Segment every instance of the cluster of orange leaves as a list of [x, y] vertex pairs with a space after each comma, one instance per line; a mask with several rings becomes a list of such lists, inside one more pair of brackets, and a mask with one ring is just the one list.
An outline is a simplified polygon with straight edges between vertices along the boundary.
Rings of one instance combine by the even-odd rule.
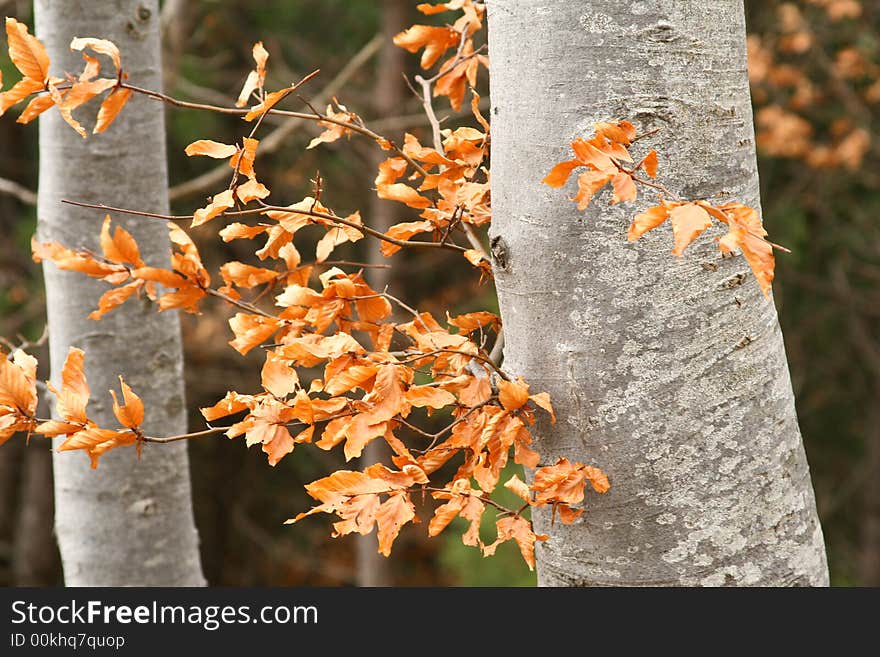
[[[212, 295], [238, 308], [228, 322], [234, 336], [229, 345], [243, 355], [260, 346], [265, 353], [260, 392], [232, 392], [202, 413], [208, 423], [230, 416], [239, 416], [223, 429], [229, 438], [243, 437], [247, 446], [260, 445], [273, 466], [303, 443], [329, 450], [341, 445], [347, 461], [358, 457], [372, 440], [386, 441], [393, 454], [390, 464], [374, 464], [360, 471], [340, 470], [305, 487], [318, 504], [289, 522], [317, 513], [336, 514], [335, 535], [377, 532], [380, 552], [388, 556], [403, 524], [418, 521], [412, 494], [429, 494], [439, 502], [427, 530], [437, 536], [458, 515], [470, 523], [462, 539], [490, 556], [503, 541], [515, 541], [530, 568], [534, 566], [534, 543], [548, 537], [535, 534], [525, 513], [531, 507], [550, 506], [561, 522], [572, 523], [581, 513], [587, 485], [601, 494], [609, 489], [608, 479], [598, 468], [562, 459], [540, 468], [530, 432], [540, 408], [556, 421], [549, 396], [504, 373], [492, 362], [484, 344], [500, 331], [500, 318], [489, 312], [475, 312], [439, 321], [429, 313], [413, 311], [409, 322], [394, 321], [389, 295], [372, 289], [361, 274], [323, 264], [336, 246], [361, 239], [368, 231], [357, 212], [340, 216], [323, 204], [319, 193], [287, 206], [268, 206], [263, 201], [271, 191], [258, 181], [254, 168], [259, 141], [253, 137], [263, 116], [299, 85], [268, 93], [263, 88], [268, 54], [259, 42], [252, 49], [256, 66], [247, 77], [236, 106], [257, 101], [242, 117], [255, 124], [250, 134], [235, 145], [203, 138], [186, 147], [187, 154], [228, 160], [233, 173], [231, 184], [191, 216], [193, 228], [223, 217], [260, 217], [257, 223], [228, 222], [218, 233], [223, 240], [266, 238], [255, 254], [260, 263], [226, 262], [219, 270], [223, 285], [215, 288], [193, 241], [179, 225], [168, 223], [173, 251], [169, 268], [144, 263], [134, 236], [106, 216], [100, 235], [101, 253], [33, 239], [33, 257], [109, 283], [90, 317], [96, 320], [133, 297], [147, 297], [161, 310], [178, 309], [197, 314], [204, 299]], [[420, 211], [419, 220], [394, 225], [384, 237], [382, 252], [390, 257], [417, 233], [431, 233], [434, 240], [451, 247], [464, 225], [484, 226], [490, 219], [487, 155], [490, 134], [473, 92], [472, 109], [479, 126], [442, 130], [440, 144], [425, 146], [409, 133], [400, 148], [381, 136], [374, 139], [380, 147], [397, 153], [380, 164], [376, 182], [377, 195]], [[113, 447], [156, 441], [142, 432], [144, 409], [139, 397], [121, 380], [123, 405], [112, 394], [120, 430], [101, 429], [85, 414], [89, 391], [83, 371], [83, 351], [73, 348], [63, 368], [61, 390], [53, 389], [59, 421], [36, 418], [36, 360], [20, 351], [0, 363], [0, 441], [19, 431], [65, 438], [59, 449], [86, 450], [95, 468], [101, 455]], [[471, 38], [481, 28], [485, 6], [468, 0], [454, 0], [445, 4], [418, 6], [427, 15], [457, 9], [463, 16], [449, 27], [414, 26], [394, 39], [412, 52], [423, 48], [422, 65], [428, 69], [453, 47], [456, 53], [440, 65], [435, 90], [457, 108], [486, 60]], [[50, 100], [63, 93], [83, 98], [97, 63], [86, 55], [88, 74], [59, 91], [60, 80], [48, 77], [49, 62], [41, 45], [19, 24], [7, 21], [11, 56], [29, 82], [4, 99], [4, 105], [47, 90]], [[309, 147], [367, 130], [357, 115], [337, 103], [315, 119], [326, 129]], [[492, 499], [508, 460], [536, 470], [530, 486], [514, 475], [502, 484], [523, 500], [522, 507], [507, 510]], [[310, 225], [324, 230], [312, 262], [304, 263], [293, 241], [297, 232]], [[98, 39], [77, 39], [73, 43], [110, 56], [117, 67], [117, 82], [125, 79], [114, 44]], [[488, 507], [497, 509], [495, 542], [482, 541], [479, 522]], [[491, 273], [483, 251], [454, 247], [485, 274]], [[431, 435], [418, 426], [422, 415], [445, 417], [445, 427]], [[64, 114], [72, 103], [53, 101]]]
[[[718, 248], [726, 254], [741, 250], [763, 292], [768, 297], [774, 275], [775, 261], [772, 244], [763, 238], [767, 235], [756, 209], [735, 202], [713, 205], [704, 200], [668, 200], [660, 196], [658, 204], [635, 216], [628, 230], [628, 240], [633, 241], [669, 220], [672, 227], [675, 255], [681, 256], [686, 248], [712, 224], [712, 218], [728, 226], [728, 232], [718, 240]], [[612, 204], [635, 201], [638, 194], [638, 185], [663, 188], [639, 176], [641, 170], [652, 179], [656, 178], [658, 169], [658, 154], [652, 149], [636, 163], [628, 150], [638, 137], [634, 126], [625, 120], [613, 123], [602, 122], [594, 124], [595, 135], [590, 139], [577, 138], [570, 144], [575, 157], [555, 165], [542, 182], [556, 189], [565, 185], [575, 169], [586, 169], [577, 176], [578, 192], [573, 198], [580, 210], [586, 209], [596, 194], [609, 183], [613, 188]]]
[[62, 436], [66, 439], [57, 447], [58, 451], [83, 450], [89, 455], [93, 468], [97, 467], [99, 457], [111, 449], [121, 446], [136, 445], [139, 454], [143, 435], [140, 427], [144, 418], [144, 405], [120, 375], [123, 404], [120, 404], [115, 391], [110, 391], [113, 401], [113, 413], [124, 429], [103, 429], [89, 418], [86, 411], [90, 392], [84, 373], [84, 351], [71, 347], [62, 369], [60, 391], [47, 382], [48, 389], [56, 396], [56, 410], [61, 419], [38, 421], [36, 417], [38, 398], [36, 380], [37, 360], [19, 349], [8, 358], [0, 358], [0, 445], [17, 432], [38, 433], [50, 438]]
[[[34, 94], [40, 94], [33, 97], [16, 121], [25, 125], [53, 106], [57, 107], [63, 119], [85, 139], [88, 133], [72, 115], [73, 111], [106, 91], [110, 91], [102, 102], [92, 132], [99, 133], [107, 129], [122, 109], [131, 94], [131, 90], [121, 86], [127, 75], [123, 72], [118, 48], [111, 41], [91, 38], [74, 38], [71, 43], [71, 50], [83, 51], [84, 69], [79, 76], [68, 75], [64, 78], [54, 77], [49, 74], [49, 58], [43, 45], [28, 32], [27, 26], [7, 16], [5, 23], [10, 58], [23, 77], [10, 89], [0, 94], [0, 116], [17, 103]], [[116, 71], [115, 78], [101, 77], [101, 66], [99, 60], [87, 53], [86, 49], [110, 57]]]
[[[800, 159], [810, 167], [824, 169], [841, 167], [853, 171], [860, 168], [872, 145], [870, 129], [858, 115], [868, 113], [870, 105], [880, 102], [880, 66], [870, 48], [864, 47], [874, 36], [840, 38], [840, 28], [835, 29], [833, 42], [822, 34], [829, 20], [838, 26], [847, 21], [849, 30], [863, 14], [862, 4], [856, 0], [807, 0], [799, 5], [794, 2], [781, 3], [776, 9], [778, 34], [748, 35], [749, 76], [756, 105], [757, 146], [771, 156]], [[847, 115], [833, 120], [828, 129], [830, 140], [817, 139], [814, 124], [827, 122], [828, 101], [836, 98], [845, 105]], [[863, 103], [865, 111], [854, 111], [854, 103]], [[817, 5], [822, 11], [810, 10], [809, 5]], [[834, 52], [825, 52], [833, 46]]]

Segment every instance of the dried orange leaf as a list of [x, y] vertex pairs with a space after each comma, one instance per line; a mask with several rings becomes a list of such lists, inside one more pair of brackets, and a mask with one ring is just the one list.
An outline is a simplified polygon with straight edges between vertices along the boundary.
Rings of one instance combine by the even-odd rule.
[[117, 226], [113, 236], [110, 235], [110, 228], [111, 220], [110, 216], [106, 215], [101, 229], [100, 240], [103, 253], [106, 258], [117, 263], [130, 263], [138, 267], [145, 265], [140, 257], [138, 245], [132, 235], [121, 226]]
[[110, 289], [103, 293], [98, 302], [98, 308], [87, 316], [91, 319], [96, 320], [101, 319], [104, 315], [122, 304], [141, 289], [142, 285], [141, 281], [135, 281], [121, 287]]
[[495, 542], [483, 548], [483, 553], [488, 556], [493, 555], [498, 545], [508, 540], [514, 539], [520, 550], [522, 556], [530, 570], [534, 570], [535, 563], [534, 554], [534, 545], [536, 541], [544, 541], [549, 537], [542, 535], [537, 535], [533, 532], [529, 521], [518, 515], [501, 518], [496, 521], [498, 536]]
[[295, 391], [299, 385], [299, 378], [295, 369], [289, 366], [290, 361], [281, 357], [273, 351], [267, 351], [266, 359], [261, 372], [261, 380], [263, 388], [268, 392], [278, 398], [283, 398]]
[[0, 94], [0, 117], [11, 107], [25, 98], [44, 89], [44, 85], [41, 81], [30, 78], [23, 78], [7, 91]]
[[514, 411], [519, 409], [529, 400], [529, 386], [520, 378], [516, 381], [511, 381], [499, 380], [498, 384], [499, 392], [499, 400], [504, 408], [509, 411]]
[[579, 175], [577, 180], [578, 184], [578, 192], [572, 200], [578, 203], [578, 209], [582, 210], [586, 209], [593, 197], [598, 191], [612, 180], [614, 174], [606, 172], [589, 170]]
[[568, 181], [573, 169], [585, 165], [579, 160], [575, 159], [558, 163], [551, 170], [548, 174], [541, 182], [555, 188], [562, 187]]
[[109, 40], [93, 38], [82, 38], [76, 37], [71, 41], [70, 50], [82, 51], [87, 47], [95, 52], [109, 56], [112, 60], [118, 74], [121, 70], [121, 63], [120, 54], [117, 46]]
[[456, 403], [456, 397], [449, 392], [445, 390], [430, 386], [415, 386], [406, 391], [406, 399], [409, 404], [415, 407], [427, 407], [439, 409]]
[[614, 204], [622, 202], [632, 201], [636, 200], [637, 194], [637, 189], [632, 177], [626, 173], [622, 172], [614, 175], [613, 180], [613, 185], [614, 191], [611, 203]]
[[648, 175], [652, 178], [656, 178], [658, 166], [658, 157], [656, 151], [652, 149], [643, 160], [642, 165]]
[[263, 46], [262, 42], [256, 42], [251, 52], [256, 63], [256, 68], [250, 72], [244, 84], [236, 103], [236, 107], [244, 107], [252, 93], [258, 89], [262, 89], [265, 81], [265, 69], [267, 60], [269, 55]]
[[42, 83], [48, 79], [50, 61], [47, 53], [41, 42], [28, 32], [28, 26], [8, 16], [5, 21], [9, 55], [14, 65], [25, 77]]
[[236, 189], [236, 194], [243, 203], [248, 203], [254, 200], [266, 198], [270, 194], [270, 190], [260, 183], [254, 178], [250, 178], [246, 183], [239, 185]]
[[93, 134], [97, 134], [103, 132], [111, 125], [123, 108], [132, 93], [130, 89], [121, 87], [117, 87], [105, 98], [100, 107], [97, 117], [96, 123], [93, 130]]
[[237, 153], [238, 149], [235, 145], [226, 144], [210, 140], [198, 140], [186, 146], [185, 153], [189, 156], [201, 155], [217, 159], [226, 159]]
[[415, 518], [415, 510], [409, 495], [402, 491], [393, 494], [378, 508], [375, 515], [378, 526], [378, 532], [379, 552], [385, 556], [390, 556], [393, 542], [397, 537], [402, 526]]
[[[38, 96], [32, 99], [19, 116], [16, 121], [17, 123], [26, 124], [30, 122], [44, 112], [52, 107], [56, 103], [52, 96], [48, 95]], [[2, 104], [3, 100], [0, 100], [0, 104]]]
[[528, 485], [524, 482], [515, 474], [504, 484], [504, 487], [510, 490], [524, 501], [529, 503], [531, 499], [531, 494]]
[[90, 390], [84, 374], [84, 350], [71, 346], [62, 368], [62, 384], [60, 392], [50, 385], [50, 389], [57, 395], [57, 411], [65, 420], [84, 424], [88, 422], [86, 409], [90, 394]]
[[227, 189], [213, 197], [209, 205], [195, 212], [191, 227], [196, 227], [205, 223], [218, 216], [235, 205], [235, 202], [232, 190]]
[[686, 248], [704, 231], [711, 226], [711, 219], [706, 210], [695, 203], [688, 203], [673, 208], [669, 214], [673, 230], [674, 242], [673, 254], [681, 256]]
[[444, 52], [450, 48], [458, 45], [461, 35], [456, 30], [446, 27], [435, 27], [424, 25], [414, 25], [408, 29], [395, 35], [393, 39], [394, 44], [412, 53], [424, 48], [420, 63], [423, 69], [427, 69], [434, 65]]
[[636, 215], [628, 230], [627, 239], [630, 241], [635, 241], [645, 233], [664, 223], [669, 216], [669, 209], [664, 205], [650, 207], [647, 211]]
[[133, 429], [139, 426], [143, 423], [144, 415], [144, 406], [142, 401], [127, 384], [124, 380], [122, 376], [119, 376], [123, 398], [123, 405], [119, 404], [115, 391], [111, 390], [111, 395], [113, 399], [113, 408], [114, 414], [119, 422], [124, 426], [128, 428]]

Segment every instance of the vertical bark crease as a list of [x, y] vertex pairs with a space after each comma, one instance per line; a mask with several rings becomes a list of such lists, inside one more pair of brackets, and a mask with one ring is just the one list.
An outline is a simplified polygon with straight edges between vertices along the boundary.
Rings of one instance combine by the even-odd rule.
[[[195, 586], [204, 584], [192, 509], [186, 444], [178, 443], [153, 449], [148, 444], [140, 461], [131, 450], [119, 450], [103, 456], [98, 471], [92, 471], [82, 454], [55, 453], [56, 529], [67, 585]], [[173, 435], [186, 431], [179, 318], [175, 313], [157, 314], [152, 306], [132, 300], [97, 323], [86, 317], [107, 285], [75, 273], [63, 272], [47, 261], [45, 265], [52, 379], [59, 386], [61, 366], [71, 345], [86, 350], [86, 372], [94, 399], [89, 406], [90, 417], [103, 426], [116, 427], [107, 391], [118, 387], [117, 374], [121, 374], [143, 399], [147, 413], [145, 429], [150, 435]], [[40, 117], [40, 149], [38, 238], [97, 250], [102, 215], [59, 203], [63, 197], [167, 212], [167, 172], [163, 107], [144, 98], [134, 97], [107, 132], [83, 141], [53, 110]], [[35, 1], [36, 32], [50, 54], [53, 76], [82, 69], [80, 53], [70, 51], [69, 44], [73, 36], [94, 36], [113, 40], [121, 49], [123, 66], [143, 87], [161, 88], [158, 0], [118, 0], [112, 3]], [[170, 247], [164, 224], [116, 216], [112, 218], [136, 237], [144, 260], [154, 266], [168, 267]], [[85, 127], [94, 123], [96, 107], [76, 112]]]
[[772, 302], [766, 301], [741, 258], [721, 258], [713, 241], [721, 232], [708, 230], [681, 258], [672, 257], [669, 228], [656, 229], [632, 245], [624, 237], [631, 216], [647, 207], [652, 195], [643, 195], [636, 205], [610, 206], [603, 194], [582, 214], [563, 192], [539, 184], [554, 163], [568, 158], [568, 143], [600, 120], [629, 119], [641, 130], [662, 129], [643, 144], [660, 152], [660, 182], [688, 197], [760, 205], [747, 72], [743, 1], [617, 0], [519, 2], [492, 0], [488, 3], [491, 56], [493, 239], [505, 243], [505, 264], [495, 271], [505, 335], [505, 368], [549, 392], [557, 404], [558, 424], [539, 424], [537, 446], [548, 463], [561, 456], [597, 464], [611, 476], [612, 490], [604, 496], [588, 493], [585, 515], [574, 526], [550, 525], [549, 513], [535, 513], [536, 531], [553, 536], [537, 550], [540, 585], [828, 585], [825, 551], [797, 421], [782, 336]]

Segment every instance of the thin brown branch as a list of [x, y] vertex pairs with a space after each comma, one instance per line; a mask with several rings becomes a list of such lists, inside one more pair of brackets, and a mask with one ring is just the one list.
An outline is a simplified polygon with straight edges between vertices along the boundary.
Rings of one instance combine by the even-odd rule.
[[[463, 253], [466, 249], [451, 243], [442, 244], [438, 242], [429, 242], [413, 240], [407, 241], [390, 237], [368, 226], [349, 221], [344, 218], [313, 210], [298, 209], [293, 211], [290, 207], [267, 205], [263, 205], [258, 208], [234, 211], [226, 211], [217, 216], [239, 217], [263, 214], [267, 211], [292, 212], [317, 217], [338, 224], [353, 227], [370, 236], [403, 247], [446, 249]], [[114, 212], [170, 221], [184, 221], [193, 219], [193, 215], [172, 215], [135, 210], [102, 204], [62, 199], [62, 203], [76, 206], [101, 210], [107, 212]]]
[[235, 299], [224, 294], [213, 288], [206, 288], [205, 291], [208, 295], [213, 296], [222, 300], [231, 305], [238, 307], [251, 313], [258, 314], [267, 318], [275, 319], [279, 319], [279, 318], [249, 303], [239, 299]]

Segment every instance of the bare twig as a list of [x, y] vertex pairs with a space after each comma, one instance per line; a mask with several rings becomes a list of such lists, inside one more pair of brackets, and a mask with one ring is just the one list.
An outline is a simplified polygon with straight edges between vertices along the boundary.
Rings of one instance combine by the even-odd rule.
[[14, 181], [3, 178], [0, 178], [0, 193], [12, 196], [27, 205], [35, 206], [37, 203], [37, 194], [31, 190]]

